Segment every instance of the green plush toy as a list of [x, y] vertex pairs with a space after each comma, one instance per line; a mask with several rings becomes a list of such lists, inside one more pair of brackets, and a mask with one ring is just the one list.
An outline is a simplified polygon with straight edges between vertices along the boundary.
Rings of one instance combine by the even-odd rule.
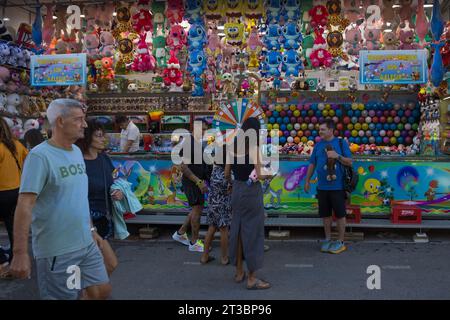
[[166, 44], [166, 39], [164, 36], [160, 35], [153, 38], [153, 55], [155, 58], [157, 62], [157, 67], [162, 68], [166, 68], [167, 66], [167, 56], [168, 54]]
[[305, 60], [304, 66], [305, 65], [308, 69], [312, 67], [311, 62], [309, 56], [310, 52], [311, 52], [314, 45], [314, 38], [312, 34], [309, 34], [303, 38], [302, 49], [302, 55]]
[[151, 8], [151, 9], [153, 16], [154, 29], [153, 33], [157, 34], [157, 33], [158, 28], [164, 32], [164, 28], [166, 24], [166, 20], [165, 11], [166, 2], [164, 1], [153, 1]]

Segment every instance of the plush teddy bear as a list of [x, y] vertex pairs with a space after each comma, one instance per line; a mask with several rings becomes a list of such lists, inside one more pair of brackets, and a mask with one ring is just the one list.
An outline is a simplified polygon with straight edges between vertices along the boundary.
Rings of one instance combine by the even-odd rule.
[[149, 10], [149, 0], [139, 0], [138, 3], [138, 7], [139, 11], [132, 16], [133, 22], [133, 29], [138, 33], [139, 33], [143, 30], [147, 31], [151, 31], [152, 29], [152, 16]]
[[100, 35], [100, 41], [101, 47], [100, 45], [99, 53], [104, 57], [113, 57], [114, 55], [114, 48], [115, 40], [111, 32], [107, 31], [102, 31]]
[[5, 90], [6, 84], [9, 81], [10, 77], [10, 72], [8, 68], [1, 66], [0, 67], [0, 89], [1, 91]]
[[15, 115], [19, 114], [17, 108], [21, 103], [21, 97], [16, 93], [15, 93], [8, 94], [6, 107], [7, 111], [8, 112]]
[[57, 4], [55, 7], [53, 15], [57, 17], [55, 25], [55, 37], [58, 38], [64, 39], [64, 38], [68, 37], [67, 26], [67, 6]]
[[178, 23], [181, 23], [183, 18], [184, 13], [184, 9], [183, 0], [168, 0], [167, 2], [166, 15], [171, 25]]
[[362, 42], [363, 44], [362, 36], [361, 32], [358, 26], [354, 26], [354, 27], [346, 29], [345, 33], [346, 43], [346, 49], [348, 54], [354, 56], [358, 56], [359, 52], [362, 48]]
[[384, 31], [382, 37], [383, 41], [383, 50], [397, 50], [398, 46], [398, 41], [396, 36], [394, 32], [390, 31]]
[[399, 39], [401, 44], [397, 47], [401, 50], [417, 49], [421, 47], [417, 43], [413, 43], [415, 39], [415, 33], [414, 29], [400, 29], [399, 32]]
[[[327, 171], [327, 175], [326, 177], [327, 181], [332, 181], [336, 180], [337, 176], [336, 175], [336, 159], [328, 157], [327, 158], [327, 162], [325, 166], [325, 168]], [[327, 145], [326, 147], [326, 151], [333, 151], [333, 147], [331, 145]]]
[[311, 26], [315, 29], [319, 27], [323, 27], [327, 25], [328, 19], [328, 15], [329, 15], [326, 7], [322, 5], [316, 5], [310, 10], [309, 11], [309, 15], [311, 19], [311, 23], [310, 21]]
[[381, 15], [383, 22], [383, 26], [384, 28], [388, 28], [395, 31], [400, 23], [400, 19], [396, 10], [395, 10], [391, 7], [396, 4], [396, 0], [382, 0], [382, 8]]
[[113, 14], [115, 10], [115, 4], [111, 1], [112, 2], [107, 2], [101, 5], [99, 5], [99, 9], [97, 13], [96, 23], [98, 27], [102, 29], [103, 30], [111, 30], [111, 27]]
[[98, 15], [97, 11], [99, 10], [98, 6], [95, 4], [90, 4], [83, 7], [83, 13], [85, 17], [86, 22], [85, 33], [91, 33], [95, 31], [96, 27], [96, 20]]
[[98, 50], [100, 42], [98, 37], [96, 33], [87, 33], [89, 34], [85, 34], [84, 41], [84, 52], [86, 52], [89, 59], [93, 60], [97, 60], [99, 57], [99, 50]]
[[364, 31], [364, 37], [365, 39], [364, 48], [368, 50], [379, 50], [381, 46], [380, 40], [381, 30], [376, 28], [372, 29], [371, 29], [366, 26], [365, 30]]
[[67, 43], [62, 39], [58, 39], [55, 46], [54, 51], [55, 54], [67, 54], [68, 50], [67, 49]]
[[400, 18], [400, 27], [403, 28], [405, 27], [406, 21], [408, 21], [410, 26], [414, 27], [412, 19], [412, 17], [415, 12], [415, 7], [413, 7], [413, 0], [399, 0], [400, 7], [398, 9], [398, 14]]

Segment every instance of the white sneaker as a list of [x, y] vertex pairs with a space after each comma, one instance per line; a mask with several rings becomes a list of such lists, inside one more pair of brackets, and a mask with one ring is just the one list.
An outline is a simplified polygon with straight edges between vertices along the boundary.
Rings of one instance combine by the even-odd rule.
[[173, 240], [177, 241], [185, 245], [190, 245], [190, 242], [188, 238], [187, 233], [185, 233], [181, 235], [180, 236], [176, 230], [175, 232], [172, 236]]
[[197, 240], [193, 245], [189, 243], [189, 251], [196, 252], [203, 252], [204, 250], [204, 245], [202, 241], [201, 240]]

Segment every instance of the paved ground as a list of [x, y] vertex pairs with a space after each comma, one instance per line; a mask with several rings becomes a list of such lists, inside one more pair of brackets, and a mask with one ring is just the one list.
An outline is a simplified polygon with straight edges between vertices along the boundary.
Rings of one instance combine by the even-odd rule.
[[[113, 243], [120, 262], [119, 266], [111, 278], [113, 289], [112, 299], [192, 299], [196, 300], [221, 299], [241, 300], [250, 299], [450, 299], [450, 277], [448, 273], [450, 258], [450, 238], [445, 231], [430, 237], [431, 242], [427, 244], [416, 244], [411, 241], [411, 232], [400, 234], [391, 231], [374, 233], [362, 242], [349, 243], [349, 251], [339, 255], [324, 254], [319, 252], [317, 240], [320, 238], [317, 231], [303, 232], [303, 236], [286, 241], [266, 241], [271, 246], [265, 257], [265, 266], [258, 275], [274, 284], [271, 289], [263, 291], [250, 291], [245, 289], [245, 284], [235, 284], [232, 280], [235, 269], [231, 266], [221, 266], [217, 260], [208, 265], [200, 265], [199, 254], [188, 252], [187, 247], [171, 241], [169, 237], [171, 230], [166, 230], [158, 240], [129, 240]], [[38, 299], [35, 270], [31, 279], [24, 281], [0, 281], [0, 299]], [[367, 285], [368, 274], [366, 269], [371, 265], [378, 265], [381, 271], [381, 290], [368, 290]], [[219, 255], [219, 242], [215, 241], [213, 254]], [[0, 238], [0, 243], [5, 243], [6, 238], [3, 234]]]

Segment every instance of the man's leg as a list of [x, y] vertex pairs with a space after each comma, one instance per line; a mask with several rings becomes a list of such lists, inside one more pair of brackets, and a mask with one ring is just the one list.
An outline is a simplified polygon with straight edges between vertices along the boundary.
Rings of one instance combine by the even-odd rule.
[[342, 242], [344, 242], [345, 231], [346, 223], [346, 218], [344, 217], [342, 218], [337, 219], [338, 236], [338, 240]]
[[96, 285], [85, 288], [80, 300], [106, 300], [110, 295], [112, 291], [112, 286], [108, 283], [106, 284]]
[[243, 251], [241, 237], [239, 233], [238, 240], [238, 246], [236, 256], [236, 270], [235, 281], [238, 282], [242, 282], [244, 279], [245, 275], [243, 267]]
[[325, 217], [323, 218], [323, 222], [325, 237], [328, 240], [332, 239], [331, 238], [331, 231], [332, 221], [332, 217]]
[[188, 229], [191, 224], [191, 222], [192, 210], [187, 216], [181, 227], [180, 228], [179, 227], [178, 234], [181, 235], [187, 232]]
[[192, 207], [192, 210], [190, 219], [192, 232], [191, 243], [195, 244], [198, 239], [199, 235], [200, 223], [200, 219], [203, 209], [203, 205], [197, 205]]

